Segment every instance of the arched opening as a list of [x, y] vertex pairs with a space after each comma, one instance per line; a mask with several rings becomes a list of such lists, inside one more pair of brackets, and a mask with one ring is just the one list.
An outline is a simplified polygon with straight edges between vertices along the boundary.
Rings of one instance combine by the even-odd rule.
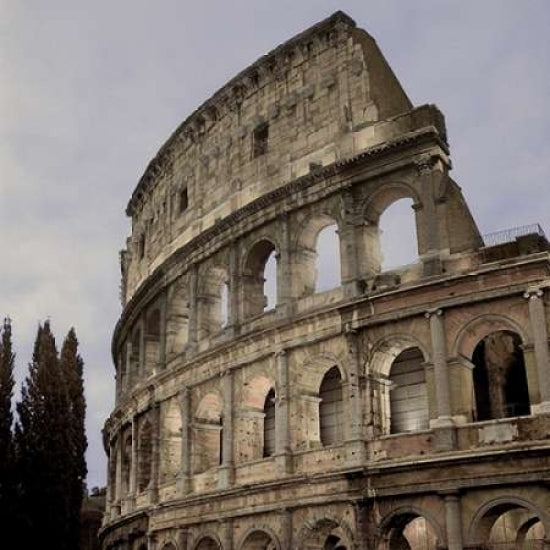
[[181, 467], [181, 455], [182, 423], [180, 405], [177, 398], [172, 398], [164, 403], [161, 408], [160, 443], [159, 449], [160, 455], [159, 473], [161, 482], [170, 482], [176, 479]]
[[209, 393], [202, 398], [196, 411], [193, 426], [193, 473], [200, 473], [213, 468], [218, 467], [221, 463], [223, 451], [222, 444], [223, 439], [222, 412], [222, 402], [218, 394], [214, 393]]
[[386, 271], [411, 264], [418, 260], [418, 253], [416, 227], [413, 208], [413, 201], [409, 198], [404, 198], [396, 201], [387, 208], [380, 217], [378, 224], [379, 237], [381, 256], [381, 270]]
[[183, 280], [175, 284], [169, 289], [168, 298], [167, 314], [166, 333], [166, 351], [168, 356], [180, 354], [188, 343], [189, 333], [189, 303], [187, 281]]
[[340, 243], [337, 222], [327, 214], [321, 214], [308, 219], [299, 235], [292, 257], [292, 279], [293, 295], [300, 298], [340, 286], [342, 278], [340, 256]]
[[221, 327], [224, 328], [228, 325], [229, 321], [229, 283], [225, 280], [221, 288], [220, 306], [221, 308]]
[[131, 472], [132, 450], [132, 438], [131, 434], [127, 434], [123, 441], [122, 455], [121, 474], [122, 490], [122, 494], [127, 494], [130, 492], [131, 484], [131, 478], [130, 480]]
[[514, 502], [500, 502], [487, 510], [474, 522], [472, 536], [476, 545], [492, 550], [542, 550], [546, 534], [543, 518], [539, 516], [536, 510], [526, 503]]
[[299, 548], [305, 548], [313, 550], [347, 550], [353, 548], [353, 544], [347, 531], [342, 528], [337, 522], [331, 519], [323, 519], [315, 523], [312, 527], [308, 527], [306, 533], [304, 534], [302, 543]]
[[274, 455], [276, 450], [275, 427], [276, 418], [275, 399], [275, 392], [272, 388], [268, 393], [266, 397], [263, 410], [264, 414], [263, 441], [263, 457], [269, 457]]
[[201, 539], [195, 547], [195, 550], [221, 550], [220, 544], [213, 537], [207, 536]]
[[260, 530], [256, 530], [249, 534], [244, 541], [241, 546], [241, 550], [276, 550], [277, 546], [275, 542], [270, 535], [265, 532]]
[[474, 349], [472, 360], [474, 367], [473, 373], [474, 393], [474, 403], [473, 420], [478, 421], [526, 415], [530, 414], [530, 406], [527, 379], [523, 354], [520, 337], [514, 332], [502, 330], [490, 334], [481, 340]]
[[437, 535], [433, 527], [426, 518], [413, 512], [401, 514], [394, 516], [386, 527], [380, 544], [377, 550], [435, 550], [439, 547]]
[[323, 446], [335, 445], [342, 442], [343, 415], [342, 379], [338, 367], [334, 366], [324, 375], [319, 392], [320, 403], [319, 404], [319, 413], [320, 439]]
[[414, 347], [403, 350], [394, 360], [390, 369], [390, 433], [394, 434], [427, 429], [429, 425], [428, 401], [423, 354], [418, 348]]
[[152, 375], [157, 369], [160, 362], [160, 350], [161, 328], [161, 314], [159, 309], [153, 309], [148, 313], [146, 321], [145, 340], [145, 371], [147, 375]]
[[[360, 254], [358, 259], [361, 272], [368, 278], [374, 277], [391, 268], [403, 267], [416, 261], [420, 255], [427, 251], [421, 249], [417, 234], [418, 222], [418, 215], [417, 202], [414, 198], [412, 190], [405, 185], [400, 183], [381, 186], [366, 202], [364, 214], [366, 223], [362, 230], [362, 237], [359, 241]], [[404, 276], [406, 270], [400, 269], [396, 277]]]
[[141, 373], [141, 332], [140, 328], [136, 328], [132, 334], [131, 344], [130, 365], [130, 383], [134, 384], [139, 380]]
[[223, 267], [215, 266], [208, 269], [201, 273], [200, 278], [198, 300], [198, 333], [199, 340], [207, 338], [219, 332], [223, 327], [227, 319], [229, 294], [228, 289], [228, 277], [227, 272]]
[[138, 459], [138, 491], [141, 492], [148, 488], [151, 481], [151, 473], [153, 456], [152, 455], [153, 439], [152, 426], [149, 420], [145, 419], [141, 423], [139, 430]]
[[320, 230], [317, 236], [316, 247], [315, 275], [316, 273], [315, 288], [315, 292], [322, 292], [337, 287], [341, 285], [340, 250], [340, 243], [337, 224], [333, 223]]
[[260, 314], [275, 307], [277, 302], [277, 274], [278, 266], [275, 245], [270, 241], [265, 239], [256, 243], [249, 252], [245, 264], [243, 276], [243, 300], [244, 318], [252, 317]]

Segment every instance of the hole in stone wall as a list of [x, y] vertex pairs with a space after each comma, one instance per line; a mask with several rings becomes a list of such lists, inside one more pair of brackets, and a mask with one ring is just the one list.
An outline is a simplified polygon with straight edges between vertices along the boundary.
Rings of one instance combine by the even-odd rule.
[[382, 257], [381, 262], [382, 271], [386, 271], [398, 267], [404, 266], [418, 261], [418, 251], [415, 217], [412, 209], [413, 201], [407, 197], [396, 201], [387, 208], [380, 217], [378, 225], [380, 238], [380, 248]]
[[315, 288], [316, 292], [322, 292], [340, 286], [341, 282], [340, 259], [340, 245], [337, 225], [334, 223], [322, 229], [317, 236], [316, 251], [316, 283]]

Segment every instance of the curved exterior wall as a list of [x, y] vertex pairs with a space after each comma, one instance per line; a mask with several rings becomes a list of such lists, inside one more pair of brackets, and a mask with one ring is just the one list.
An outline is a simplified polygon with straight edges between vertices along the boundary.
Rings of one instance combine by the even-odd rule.
[[[454, 549], [488, 544], [497, 516], [511, 509], [549, 531], [550, 490], [539, 481], [548, 473], [550, 378], [548, 342], [549, 245], [541, 234], [527, 232], [486, 247], [457, 185], [449, 176], [450, 160], [443, 115], [432, 105], [413, 107], [371, 37], [339, 12], [259, 59], [210, 98], [177, 129], [150, 164], [128, 203], [133, 231], [121, 256], [123, 312], [112, 337], [116, 370], [116, 406], [104, 429], [109, 460], [107, 506], [101, 536], [103, 549], [252, 549], [401, 547], [404, 536], [413, 549], [419, 548], [404, 527], [420, 517], [429, 524], [433, 544]], [[402, 197], [412, 200], [419, 261], [399, 269], [383, 272], [378, 223], [385, 209]], [[341, 286], [315, 293], [317, 235], [331, 223], [339, 229]], [[264, 312], [264, 264], [272, 251], [277, 259], [276, 307]], [[497, 374], [514, 382], [501, 384], [499, 393], [492, 382]], [[484, 413], [482, 393], [487, 392], [490, 413]], [[524, 395], [509, 388], [525, 384]], [[489, 385], [478, 374], [486, 368]], [[524, 520], [518, 533], [532, 524]]]

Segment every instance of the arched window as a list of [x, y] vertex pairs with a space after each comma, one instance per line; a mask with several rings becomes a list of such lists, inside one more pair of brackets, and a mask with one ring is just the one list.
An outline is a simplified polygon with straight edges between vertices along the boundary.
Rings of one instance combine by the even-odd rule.
[[275, 415], [276, 410], [275, 407], [275, 392], [272, 388], [267, 394], [264, 405], [264, 422], [263, 439], [264, 443], [263, 448], [263, 457], [273, 456], [276, 450], [275, 427], [276, 416]]
[[226, 269], [219, 266], [209, 266], [200, 276], [198, 302], [198, 312], [199, 340], [207, 338], [219, 332], [224, 327], [224, 315], [227, 319], [229, 298], [228, 277]]
[[122, 463], [121, 467], [122, 473], [122, 494], [126, 494], [130, 491], [131, 483], [130, 477], [131, 473], [132, 447], [132, 437], [130, 433], [123, 439], [122, 459]]
[[168, 293], [166, 335], [166, 352], [168, 356], [172, 356], [181, 353], [184, 349], [188, 342], [189, 334], [189, 308], [188, 285], [187, 279], [183, 278], [170, 288]]
[[149, 312], [147, 316], [145, 336], [145, 371], [147, 375], [154, 373], [158, 367], [160, 362], [160, 349], [161, 327], [161, 317], [159, 309], [154, 309]]
[[130, 369], [130, 380], [132, 384], [135, 384], [139, 379], [141, 372], [140, 373], [141, 363], [141, 330], [138, 328], [134, 330], [132, 335], [131, 346]]
[[139, 433], [138, 460], [138, 491], [142, 492], [147, 489], [151, 480], [152, 458], [152, 446], [153, 442], [152, 425], [147, 419], [141, 422]]
[[405, 198], [396, 201], [387, 208], [381, 216], [378, 225], [380, 236], [380, 246], [382, 259], [381, 266], [382, 271], [407, 265], [418, 261], [416, 226], [414, 215], [414, 211], [412, 210], [413, 202], [411, 199]]
[[423, 355], [418, 348], [409, 348], [400, 353], [392, 364], [390, 372], [390, 433], [399, 433], [427, 429], [429, 424], [428, 402]]
[[277, 302], [277, 261], [275, 247], [271, 241], [265, 239], [256, 243], [250, 251], [247, 257], [244, 269], [243, 278], [243, 306], [245, 318], [261, 314], [265, 311], [274, 308]]
[[334, 366], [324, 375], [319, 392], [320, 401], [319, 408], [320, 436], [322, 446], [328, 446], [337, 444], [342, 442], [343, 415], [342, 380], [338, 367]]
[[385, 536], [383, 550], [436, 550], [438, 547], [438, 538], [432, 526], [424, 517], [412, 513], [410, 514], [404, 514], [394, 517]]
[[340, 286], [342, 278], [342, 272], [340, 258], [340, 246], [338, 228], [335, 220], [327, 214], [319, 214], [306, 221], [298, 239], [293, 255], [292, 290], [293, 295], [300, 298]]
[[525, 415], [530, 414], [530, 406], [527, 379], [520, 336], [510, 331], [497, 331], [487, 336], [479, 342], [473, 353], [472, 361], [475, 366], [473, 372], [475, 402], [474, 419], [479, 421]]
[[222, 412], [222, 402], [218, 394], [214, 393], [209, 393], [202, 398], [195, 414], [193, 429], [193, 455], [194, 459], [193, 472], [200, 473], [220, 465], [221, 463], [223, 451], [222, 446], [223, 437]]
[[340, 286], [341, 282], [340, 257], [340, 242], [336, 222], [323, 228], [317, 235], [316, 248], [316, 276], [315, 291], [320, 292]]

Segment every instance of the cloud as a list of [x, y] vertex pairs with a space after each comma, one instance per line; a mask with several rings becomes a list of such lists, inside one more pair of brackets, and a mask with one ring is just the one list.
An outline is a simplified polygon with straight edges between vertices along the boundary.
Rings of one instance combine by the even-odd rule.
[[544, 0], [522, 3], [512, 0], [474, 2], [433, 0], [370, 2], [356, 0], [303, 2], [257, 0], [185, 2], [169, 0], [161, 4], [143, 0], [80, 2], [65, 0], [19, 2], [4, 0], [0, 25], [2, 83], [0, 101], [1, 128], [0, 177], [0, 313], [14, 317], [19, 377], [23, 377], [38, 322], [50, 317], [59, 342], [72, 324], [76, 327], [86, 365], [90, 486], [105, 483], [105, 460], [101, 446], [100, 429], [113, 404], [114, 382], [109, 348], [112, 329], [120, 312], [118, 300], [118, 250], [123, 246], [130, 227], [124, 216], [124, 207], [145, 166], [174, 128], [221, 85], [266, 52], [337, 9], [344, 9], [374, 36], [414, 103], [437, 103], [446, 114], [455, 168], [454, 173], [483, 232], [539, 220], [550, 231], [549, 187], [550, 97], [550, 66], [546, 60], [550, 45], [550, 3]]

